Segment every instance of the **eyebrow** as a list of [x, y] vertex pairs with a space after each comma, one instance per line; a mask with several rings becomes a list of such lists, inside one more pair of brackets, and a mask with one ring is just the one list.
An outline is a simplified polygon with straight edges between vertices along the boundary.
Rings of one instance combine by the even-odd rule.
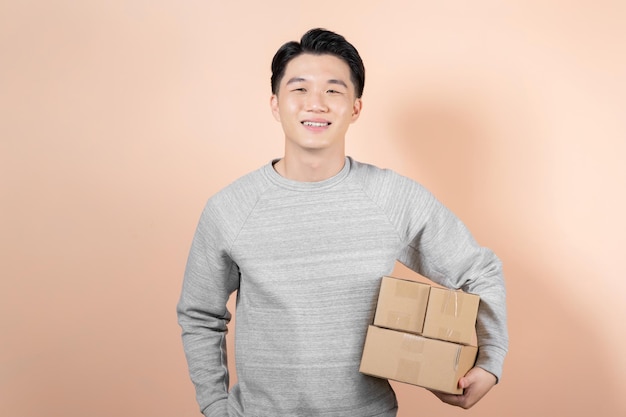
[[[286, 85], [289, 85], [295, 83], [301, 82], [305, 82], [307, 81], [305, 78], [301, 77], [293, 77], [287, 81]], [[338, 79], [329, 79], [327, 82], [330, 84], [334, 84], [344, 86], [342, 87], [348, 88], [347, 84], [342, 80]]]
[[348, 88], [347, 84], [342, 80], [338, 79], [332, 79], [327, 81], [329, 82], [327, 83], [334, 84], [335, 84], [343, 86], [344, 88]]
[[290, 79], [289, 79], [286, 84], [287, 85], [294, 83], [302, 82], [307, 81], [304, 78], [300, 77], [294, 77]]

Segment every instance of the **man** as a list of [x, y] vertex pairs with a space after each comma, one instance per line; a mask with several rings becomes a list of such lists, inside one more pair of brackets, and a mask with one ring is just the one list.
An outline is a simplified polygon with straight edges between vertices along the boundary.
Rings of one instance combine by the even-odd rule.
[[[391, 273], [397, 259], [415, 271], [447, 287], [463, 289], [481, 296], [477, 327], [479, 353], [475, 367], [458, 382], [464, 395], [435, 394], [443, 401], [469, 409], [497, 383], [507, 348], [505, 294], [500, 262], [492, 252], [477, 245], [462, 223], [419, 184], [394, 172], [358, 162], [345, 155], [345, 135], [349, 125], [359, 119], [365, 72], [358, 51], [339, 34], [316, 28], [306, 33], [299, 42], [288, 42], [279, 49], [273, 60], [271, 110], [284, 129], [285, 143], [284, 156], [243, 177], [210, 198], [202, 214], [190, 250], [178, 312], [186, 355], [201, 411], [206, 416], [264, 416], [391, 417], [397, 415], [397, 400], [387, 380], [362, 375], [358, 370], [367, 327], [372, 319], [381, 277]], [[231, 315], [225, 306], [232, 292], [237, 292], [236, 354], [238, 383], [229, 391], [225, 336]]]

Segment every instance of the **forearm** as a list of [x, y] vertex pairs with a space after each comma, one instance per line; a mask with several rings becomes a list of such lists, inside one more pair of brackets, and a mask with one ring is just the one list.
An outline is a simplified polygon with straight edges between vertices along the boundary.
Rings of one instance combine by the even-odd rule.
[[491, 287], [484, 289], [479, 288], [475, 290], [481, 297], [476, 326], [477, 339], [479, 350], [476, 365], [494, 374], [499, 382], [501, 377], [504, 360], [507, 353], [508, 347], [507, 315], [506, 308], [506, 294], [502, 277], [500, 276], [494, 277], [489, 280]]
[[501, 261], [490, 249], [479, 246], [463, 223], [442, 205], [435, 203], [430, 218], [430, 222], [426, 225], [420, 238], [415, 241], [416, 247], [415, 252], [420, 254], [420, 273], [449, 288], [461, 289], [479, 296], [480, 300], [476, 326], [479, 351], [477, 361], [477, 365], [491, 373], [500, 379], [504, 360], [508, 347], [508, 340], [506, 302], [506, 293]]
[[479, 349], [476, 365], [490, 372], [499, 380], [501, 377], [504, 359], [506, 355], [508, 347], [507, 312], [506, 307], [506, 292], [501, 262], [491, 250], [476, 246], [472, 259], [471, 266], [465, 274], [461, 275], [459, 284], [463, 290], [480, 296], [480, 301], [477, 318], [476, 327], [477, 340]]
[[[190, 377], [195, 387], [197, 401], [200, 408], [207, 416], [211, 415], [220, 402], [225, 406], [225, 401], [228, 396], [229, 377], [227, 363], [226, 338], [228, 318], [214, 317], [189, 308], [181, 301], [178, 307], [178, 318], [182, 331], [182, 339]], [[225, 415], [220, 412], [213, 415]]]
[[[182, 330], [182, 339], [191, 379], [195, 386], [197, 400], [201, 410], [207, 415], [223, 416], [229, 385], [226, 349], [226, 341], [227, 325], [231, 317], [226, 305], [230, 295], [238, 288], [238, 269], [226, 252], [227, 242], [220, 238], [220, 230], [216, 222], [204, 212], [196, 231], [187, 262], [181, 294], [177, 307], [178, 322]], [[213, 411], [217, 408], [223, 411]]]

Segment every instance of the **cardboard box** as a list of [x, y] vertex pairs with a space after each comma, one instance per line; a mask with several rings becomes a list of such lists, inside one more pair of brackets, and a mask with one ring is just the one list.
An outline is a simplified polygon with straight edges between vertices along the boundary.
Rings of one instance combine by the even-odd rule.
[[374, 325], [376, 326], [399, 330], [418, 334], [422, 333], [431, 286], [427, 284], [385, 276], [382, 279], [374, 320]]
[[480, 298], [476, 295], [454, 290], [432, 287], [429, 294], [428, 303], [422, 334], [425, 337], [434, 338], [464, 344], [474, 344], [476, 319], [479, 305]]
[[465, 344], [475, 344], [475, 324], [480, 300], [478, 296], [460, 291], [436, 287], [424, 283], [386, 276], [382, 280], [373, 324], [377, 326], [421, 335], [425, 337]]
[[360, 372], [365, 374], [420, 386], [426, 388], [453, 394], [462, 394], [462, 389], [458, 389], [458, 380], [470, 370], [474, 365], [477, 353], [477, 347], [427, 338], [417, 335], [373, 326], [369, 326], [367, 334], [360, 367]]

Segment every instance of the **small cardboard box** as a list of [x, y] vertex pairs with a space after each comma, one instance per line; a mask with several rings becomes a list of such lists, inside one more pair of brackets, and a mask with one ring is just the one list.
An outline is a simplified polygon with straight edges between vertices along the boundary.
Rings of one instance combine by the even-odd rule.
[[386, 276], [382, 278], [374, 320], [374, 325], [376, 326], [399, 330], [418, 334], [422, 333], [431, 286], [427, 284]]
[[464, 344], [474, 344], [475, 326], [480, 298], [476, 295], [454, 290], [432, 287], [429, 294], [428, 303], [422, 334], [425, 337], [434, 338]]
[[474, 365], [477, 353], [477, 347], [427, 338], [417, 335], [373, 326], [369, 326], [367, 334], [360, 367], [361, 373], [377, 377], [385, 378], [420, 386], [429, 389], [454, 394], [462, 394], [462, 389], [458, 389], [458, 380], [468, 372]]

